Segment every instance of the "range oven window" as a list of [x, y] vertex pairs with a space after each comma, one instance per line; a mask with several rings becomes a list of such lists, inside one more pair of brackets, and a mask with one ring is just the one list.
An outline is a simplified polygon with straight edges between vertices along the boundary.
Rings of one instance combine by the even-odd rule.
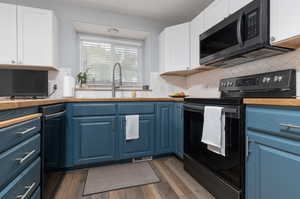
[[204, 119], [204, 105], [201, 110], [190, 110], [185, 109], [184, 114], [184, 126], [185, 130], [184, 141], [184, 153], [191, 158], [204, 165], [210, 169], [220, 177], [226, 181], [227, 181], [239, 188], [241, 188], [241, 166], [240, 150], [241, 144], [240, 123], [239, 114], [235, 113], [225, 113], [226, 117], [225, 132], [226, 130], [226, 157], [214, 153], [207, 149], [207, 145], [201, 142]]

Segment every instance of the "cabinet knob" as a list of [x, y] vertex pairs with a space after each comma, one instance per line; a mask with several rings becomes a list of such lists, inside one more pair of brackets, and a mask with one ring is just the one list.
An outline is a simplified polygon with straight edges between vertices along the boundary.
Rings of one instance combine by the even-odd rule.
[[13, 64], [16, 64], [17, 63], [16, 60], [11, 60], [12, 65]]

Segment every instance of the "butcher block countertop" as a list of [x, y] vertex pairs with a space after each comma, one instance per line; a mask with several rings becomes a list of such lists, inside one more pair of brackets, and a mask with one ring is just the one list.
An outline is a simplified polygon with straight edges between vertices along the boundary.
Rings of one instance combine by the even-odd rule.
[[76, 98], [56, 99], [46, 99], [26, 100], [0, 100], [0, 110], [4, 110], [21, 108], [28, 107], [46, 105], [69, 102], [141, 102], [162, 101], [171, 101], [182, 102], [185, 100], [181, 98], [171, 98], [167, 97], [165, 98]]
[[300, 99], [291, 99], [293, 98], [288, 99], [284, 99], [268, 98], [255, 98], [249, 99], [251, 98], [245, 98], [244, 100], [244, 104], [261, 105], [265, 105], [282, 106], [300, 106]]

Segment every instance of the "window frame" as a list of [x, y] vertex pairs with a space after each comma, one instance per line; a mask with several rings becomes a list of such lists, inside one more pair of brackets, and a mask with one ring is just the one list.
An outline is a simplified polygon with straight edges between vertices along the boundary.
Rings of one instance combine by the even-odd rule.
[[[81, 45], [82, 41], [100, 43], [110, 43], [113, 47], [111, 48], [115, 49], [115, 46], [134, 47], [138, 49], [138, 81], [136, 82], [127, 82], [123, 81], [123, 88], [138, 88], [142, 87], [144, 82], [143, 81], [145, 77], [145, 46], [145, 42], [146, 41], [142, 40], [124, 39], [115, 37], [95, 36], [93, 35], [79, 34], [79, 54], [80, 72], [84, 72], [88, 69], [86, 64], [83, 64], [84, 61], [82, 55], [82, 50]], [[93, 84], [90, 82], [87, 83], [88, 87], [105, 88], [110, 88], [112, 85], [112, 81], [108, 83], [97, 83]], [[112, 68], [110, 69], [113, 69], [113, 65]]]

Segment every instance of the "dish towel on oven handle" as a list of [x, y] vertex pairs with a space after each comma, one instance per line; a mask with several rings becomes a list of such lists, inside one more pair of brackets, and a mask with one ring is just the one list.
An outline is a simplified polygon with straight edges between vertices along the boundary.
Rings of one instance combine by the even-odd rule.
[[208, 150], [221, 155], [224, 156], [226, 155], [226, 144], [225, 123], [225, 115], [223, 112], [223, 107], [211, 106], [205, 106], [204, 115], [204, 121], [202, 138], [202, 142], [208, 145]]
[[135, 140], [139, 139], [140, 135], [139, 137], [139, 115], [127, 115], [126, 118], [126, 139], [127, 141], [131, 140]]

